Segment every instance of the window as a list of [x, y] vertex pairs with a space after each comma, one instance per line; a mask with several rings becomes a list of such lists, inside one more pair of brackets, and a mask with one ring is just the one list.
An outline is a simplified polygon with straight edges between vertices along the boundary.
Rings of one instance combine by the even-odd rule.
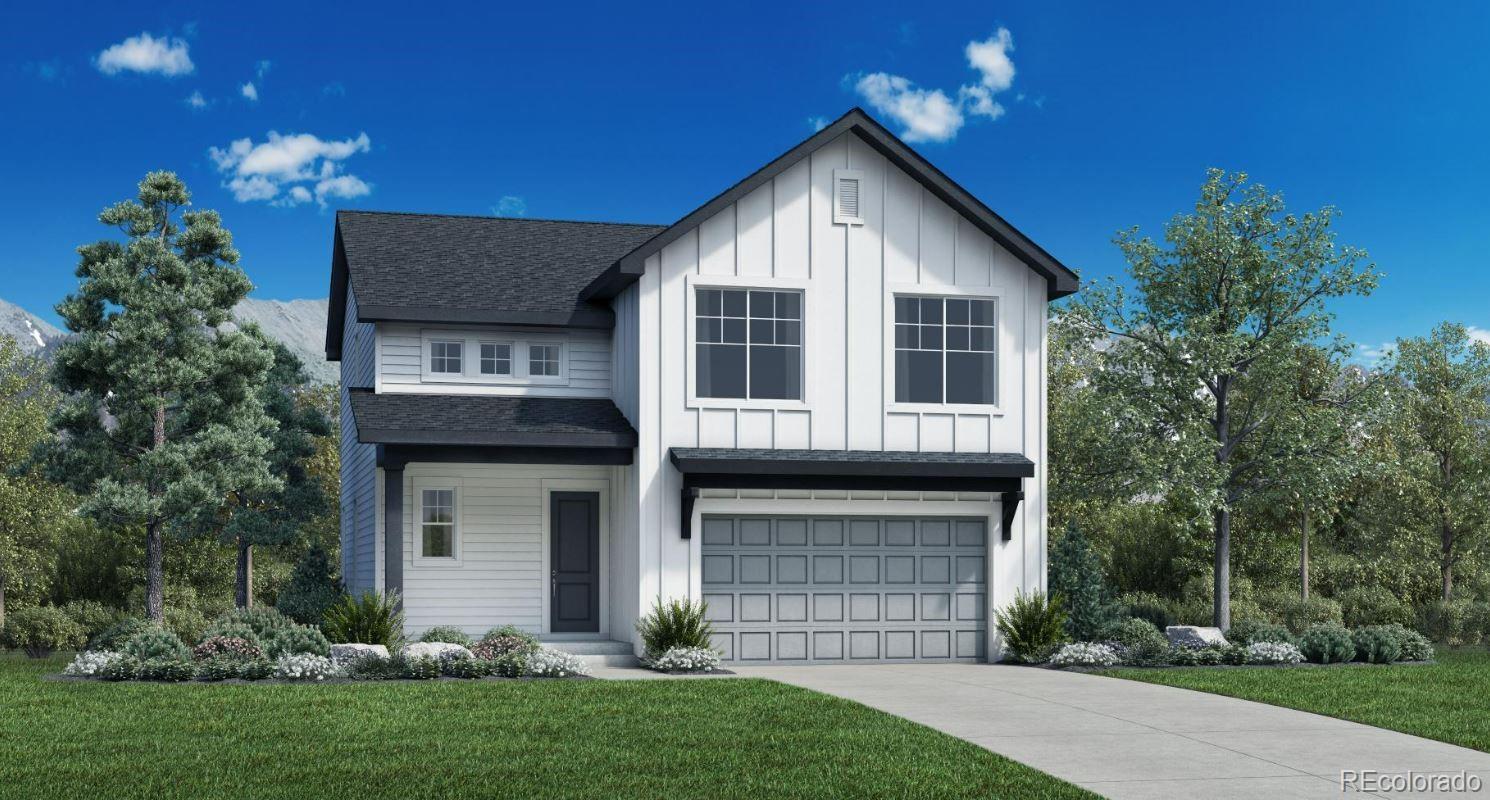
[[464, 342], [459, 340], [435, 340], [430, 342], [430, 372], [441, 374], [459, 374], [463, 373], [462, 356]]
[[996, 341], [995, 300], [989, 299], [905, 297], [897, 295], [895, 302], [895, 402], [993, 405], [996, 401], [995, 345]]
[[560, 373], [560, 344], [533, 344], [528, 347], [529, 361], [529, 374], [534, 377], [557, 377]]
[[485, 375], [512, 375], [512, 348], [511, 344], [480, 343], [480, 374]]
[[439, 489], [423, 489], [421, 493], [422, 524], [421, 531], [421, 558], [455, 558], [455, 491], [452, 487]]
[[696, 396], [702, 398], [765, 399], [801, 400], [802, 395], [802, 294], [794, 291], [699, 289], [696, 294]]

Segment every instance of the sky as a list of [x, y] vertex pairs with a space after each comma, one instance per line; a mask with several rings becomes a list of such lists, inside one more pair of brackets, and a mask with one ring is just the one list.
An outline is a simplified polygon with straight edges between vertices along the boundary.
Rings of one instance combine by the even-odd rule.
[[1336, 328], [1368, 354], [1399, 336], [1417, 336], [1446, 319], [1490, 330], [1490, 3], [1351, 3], [1142, 4], [1056, 2], [948, 4], [889, 2], [751, 4], [436, 4], [204, 3], [166, 0], [148, 4], [11, 4], [0, 28], [0, 295], [56, 323], [51, 307], [76, 285], [74, 247], [112, 233], [95, 220], [99, 209], [130, 196], [147, 170], [173, 169], [191, 186], [196, 206], [220, 210], [261, 298], [323, 297], [327, 291], [334, 212], [338, 208], [671, 223], [856, 104], [864, 107], [983, 201], [1089, 281], [1124, 272], [1113, 234], [1131, 226], [1158, 237], [1166, 220], [1192, 206], [1208, 166], [1242, 171], [1284, 195], [1293, 211], [1335, 205], [1339, 242], [1364, 248], [1385, 276], [1375, 295], [1335, 302]]

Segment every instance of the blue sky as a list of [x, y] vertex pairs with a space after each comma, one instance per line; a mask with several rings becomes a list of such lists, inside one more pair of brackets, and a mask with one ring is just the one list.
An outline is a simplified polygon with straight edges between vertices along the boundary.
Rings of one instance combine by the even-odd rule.
[[8, 8], [0, 40], [0, 179], [0, 296], [51, 318], [50, 307], [73, 286], [74, 246], [106, 234], [93, 215], [128, 194], [147, 169], [175, 169], [193, 188], [197, 205], [221, 210], [262, 298], [319, 297], [326, 292], [333, 212], [338, 207], [669, 223], [812, 132], [812, 121], [862, 104], [898, 132], [916, 124], [921, 152], [1058, 257], [1090, 278], [1122, 271], [1112, 233], [1134, 224], [1157, 235], [1164, 220], [1190, 206], [1208, 165], [1243, 170], [1285, 194], [1292, 208], [1340, 207], [1340, 241], [1366, 248], [1387, 276], [1375, 296], [1337, 303], [1338, 329], [1365, 346], [1424, 332], [1444, 318], [1490, 330], [1490, 58], [1482, 50], [1490, 28], [1490, 3], [1389, 5], [1374, 3], [1145, 4], [1141, 14], [1122, 4], [1061, 2], [949, 5], [890, 3], [743, 5], [739, 7], [525, 4], [324, 7], [315, 3], [202, 4], [168, 1], [65, 9], [37, 3]]

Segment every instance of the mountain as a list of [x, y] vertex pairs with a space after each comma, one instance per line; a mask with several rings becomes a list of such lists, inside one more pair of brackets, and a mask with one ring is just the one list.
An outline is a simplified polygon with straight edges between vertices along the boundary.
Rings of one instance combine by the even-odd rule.
[[[234, 311], [237, 321], [257, 323], [267, 336], [282, 343], [304, 362], [307, 374], [313, 383], [333, 383], [339, 379], [339, 366], [324, 359], [324, 342], [328, 304], [326, 299], [264, 300], [250, 298], [241, 302]], [[0, 300], [0, 336], [9, 335], [17, 341], [26, 352], [47, 355], [67, 334], [33, 314], [7, 301]]]

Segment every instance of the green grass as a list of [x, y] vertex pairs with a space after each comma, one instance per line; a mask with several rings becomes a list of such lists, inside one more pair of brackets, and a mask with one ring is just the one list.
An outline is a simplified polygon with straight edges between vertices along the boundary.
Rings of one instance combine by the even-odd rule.
[[43, 681], [42, 674], [59, 672], [66, 658], [30, 662], [14, 653], [0, 655], [0, 796], [35, 798], [98, 796], [129, 798], [292, 798], [657, 797], [661, 798], [854, 797], [1089, 798], [1091, 794], [955, 738], [857, 704], [798, 688], [757, 680], [399, 682], [331, 685], [204, 685]]
[[1370, 666], [1356, 665], [1322, 668], [1280, 668], [1122, 669], [1105, 671], [1100, 674], [1232, 696], [1354, 721], [1490, 752], [1490, 653], [1483, 651], [1440, 651], [1437, 663], [1425, 665]]

